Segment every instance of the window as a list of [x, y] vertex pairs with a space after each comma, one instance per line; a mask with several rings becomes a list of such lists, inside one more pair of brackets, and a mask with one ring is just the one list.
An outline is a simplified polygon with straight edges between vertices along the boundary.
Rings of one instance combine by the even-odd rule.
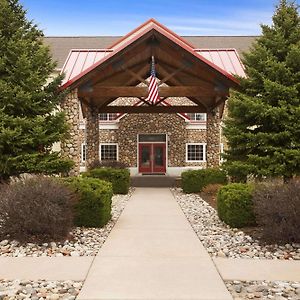
[[85, 162], [86, 160], [86, 144], [82, 143], [84, 144], [81, 144], [81, 162]]
[[99, 116], [99, 120], [103, 122], [112, 121], [117, 120], [115, 119], [119, 116], [118, 115], [117, 113], [100, 113]]
[[206, 121], [206, 113], [188, 113], [186, 114], [188, 118], [189, 118], [191, 122], [201, 122]]
[[117, 161], [118, 159], [118, 145], [116, 144], [111, 143], [107, 144], [100, 144], [100, 160], [113, 160]]
[[206, 161], [206, 145], [202, 143], [190, 143], [186, 144], [186, 161], [189, 162], [202, 162]]

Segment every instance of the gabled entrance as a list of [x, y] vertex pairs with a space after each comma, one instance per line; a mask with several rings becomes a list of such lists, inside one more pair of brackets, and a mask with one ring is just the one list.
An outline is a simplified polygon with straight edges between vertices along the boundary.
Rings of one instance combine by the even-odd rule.
[[[99, 113], [127, 113], [131, 114], [146, 113], [162, 113], [166, 114], [183, 113], [207, 113], [207, 167], [214, 167], [219, 165], [220, 142], [220, 120], [230, 88], [236, 88], [239, 84], [236, 78], [201, 55], [186, 41], [156, 21], [151, 19], [121, 39], [104, 52], [100, 50], [101, 59], [87, 68], [83, 67], [91, 61], [91, 57], [79, 54], [75, 57], [71, 55], [67, 61], [71, 63], [70, 74], [66, 73], [68, 80], [61, 86], [62, 91], [67, 88], [71, 91], [62, 104], [70, 124], [70, 139], [62, 147], [65, 156], [74, 159], [75, 163], [73, 174], [79, 174], [80, 154], [78, 142], [76, 138], [79, 134], [78, 116], [80, 103], [86, 122], [86, 165], [88, 169], [99, 155]], [[167, 167], [167, 141], [139, 141], [138, 152], [139, 172], [152, 173], [165, 173]], [[148, 80], [151, 61], [151, 57], [155, 57], [156, 69], [160, 99], [157, 103], [151, 104], [145, 100], [148, 94]], [[143, 105], [111, 105], [119, 97], [126, 98], [135, 98], [140, 100]], [[165, 101], [169, 97], [187, 97], [193, 104], [167, 105]], [[73, 78], [72, 73], [78, 74]]]

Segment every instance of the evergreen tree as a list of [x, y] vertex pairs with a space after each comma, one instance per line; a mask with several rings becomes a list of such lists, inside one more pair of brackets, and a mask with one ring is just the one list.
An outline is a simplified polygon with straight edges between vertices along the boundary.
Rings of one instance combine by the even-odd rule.
[[52, 144], [59, 141], [65, 136], [67, 129], [64, 119], [64, 115], [60, 112], [54, 113], [64, 95], [57, 93], [62, 78], [58, 77], [49, 83], [49, 79], [55, 69], [55, 65], [52, 61], [49, 49], [43, 45], [43, 33], [31, 22], [26, 19], [26, 12], [17, 0], [0, 0], [0, 180], [7, 180], [11, 176], [17, 176], [23, 172], [52, 174], [67, 170], [73, 164], [69, 161], [61, 159], [59, 153], [51, 152]]
[[225, 154], [226, 162], [225, 167], [231, 175], [240, 181], [245, 180], [248, 174], [258, 177], [265, 176], [269, 177], [282, 176], [287, 179], [300, 173], [300, 18], [297, 5], [293, 2], [281, 0], [276, 9], [271, 26], [262, 25], [262, 34], [253, 45], [249, 53], [244, 54], [243, 62], [245, 67], [247, 78], [240, 78], [241, 86], [238, 91], [233, 92], [228, 102], [228, 117], [225, 121], [224, 133], [228, 141], [229, 150]]

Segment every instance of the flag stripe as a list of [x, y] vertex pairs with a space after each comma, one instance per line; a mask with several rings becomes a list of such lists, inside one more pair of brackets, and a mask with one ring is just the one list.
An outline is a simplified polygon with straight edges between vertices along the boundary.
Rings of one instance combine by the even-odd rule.
[[158, 92], [158, 87], [155, 70], [155, 66], [154, 57], [152, 57], [151, 69], [150, 80], [148, 90], [149, 91], [148, 96], [146, 100], [152, 104], [153, 104], [157, 103], [160, 99]]

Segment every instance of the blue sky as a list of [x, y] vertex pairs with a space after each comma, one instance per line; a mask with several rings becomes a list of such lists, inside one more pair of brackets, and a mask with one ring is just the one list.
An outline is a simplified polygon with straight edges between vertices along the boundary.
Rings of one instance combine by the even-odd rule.
[[93, 35], [123, 35], [136, 27], [150, 18], [154, 18], [176, 32], [181, 35], [256, 35], [260, 33], [260, 23], [266, 24], [270, 24], [272, 15], [274, 11], [276, 0], [200, 0], [154, 0], [150, 1], [120, 0], [82, 0], [78, 1], [74, 0], [19, 0], [28, 11], [28, 17], [34, 20], [44, 32], [46, 36]]

